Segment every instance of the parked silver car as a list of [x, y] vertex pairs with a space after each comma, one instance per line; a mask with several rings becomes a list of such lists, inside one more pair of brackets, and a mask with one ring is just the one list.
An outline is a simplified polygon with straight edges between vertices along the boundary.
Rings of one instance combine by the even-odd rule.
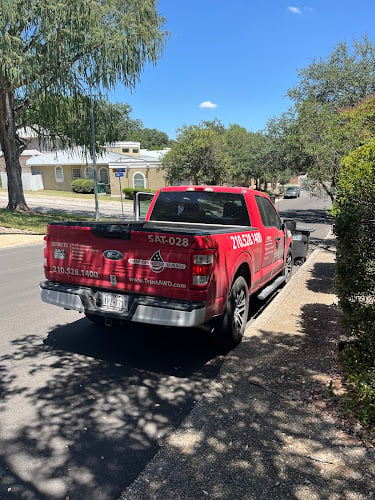
[[300, 188], [297, 186], [292, 186], [287, 188], [284, 194], [284, 198], [298, 198], [300, 195]]

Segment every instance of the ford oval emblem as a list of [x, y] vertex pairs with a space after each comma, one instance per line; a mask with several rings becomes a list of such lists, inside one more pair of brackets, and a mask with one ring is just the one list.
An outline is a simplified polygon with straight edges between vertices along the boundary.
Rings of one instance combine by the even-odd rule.
[[104, 257], [107, 259], [114, 260], [114, 261], [123, 259], [124, 258], [124, 254], [116, 250], [107, 250], [103, 252]]

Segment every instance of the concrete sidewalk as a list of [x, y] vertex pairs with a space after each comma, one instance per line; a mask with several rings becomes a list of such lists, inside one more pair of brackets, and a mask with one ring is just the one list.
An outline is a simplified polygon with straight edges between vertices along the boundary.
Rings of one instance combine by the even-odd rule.
[[218, 379], [214, 381], [210, 390], [195, 407], [182, 426], [173, 433], [138, 479], [123, 492], [122, 499], [281, 499], [375, 499], [375, 456], [373, 448], [366, 448], [360, 440], [348, 434], [330, 411], [331, 399], [326, 393], [334, 370], [337, 348], [341, 334], [337, 301], [332, 286], [335, 256], [334, 240], [327, 240], [327, 246], [315, 250], [308, 261], [258, 318], [248, 327], [244, 341], [227, 356]]

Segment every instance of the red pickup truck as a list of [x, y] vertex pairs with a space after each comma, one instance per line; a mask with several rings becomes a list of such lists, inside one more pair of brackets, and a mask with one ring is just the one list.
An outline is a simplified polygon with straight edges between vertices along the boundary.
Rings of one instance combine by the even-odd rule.
[[192, 327], [206, 325], [219, 343], [230, 347], [241, 341], [248, 317], [249, 297], [256, 293], [262, 300], [290, 278], [293, 263], [291, 233], [286, 229], [270, 199], [263, 193], [248, 188], [212, 186], [179, 186], [160, 189], [149, 204], [145, 220], [110, 222], [54, 223], [48, 224], [44, 254], [45, 281], [40, 284], [41, 299], [45, 302], [84, 313], [90, 320], [108, 325], [129, 321], [178, 327]]

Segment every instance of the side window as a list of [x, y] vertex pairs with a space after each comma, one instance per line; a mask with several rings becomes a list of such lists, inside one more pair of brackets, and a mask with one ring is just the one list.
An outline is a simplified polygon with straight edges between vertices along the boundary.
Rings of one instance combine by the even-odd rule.
[[263, 199], [262, 197], [256, 196], [255, 198], [259, 210], [263, 225], [266, 227], [268, 226], [266, 215], [263, 205], [262, 201]]
[[266, 198], [260, 196], [256, 196], [256, 200], [260, 213], [262, 221], [265, 227], [275, 227], [281, 230], [282, 223], [275, 209], [270, 201]]
[[64, 180], [64, 175], [63, 168], [61, 166], [57, 165], [55, 168], [55, 178], [56, 182], [63, 182]]

